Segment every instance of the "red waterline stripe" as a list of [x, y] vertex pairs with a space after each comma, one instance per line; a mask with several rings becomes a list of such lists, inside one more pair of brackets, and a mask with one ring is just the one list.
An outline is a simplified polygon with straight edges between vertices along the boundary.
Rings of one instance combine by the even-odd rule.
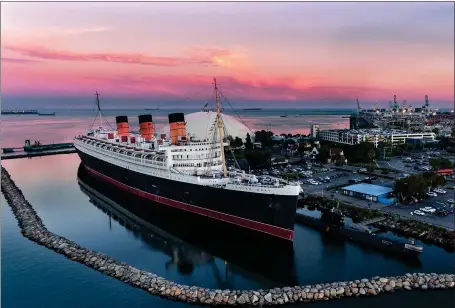
[[144, 198], [179, 209], [216, 219], [222, 221], [271, 235], [288, 240], [292, 241], [294, 236], [294, 231], [243, 218], [196, 206], [163, 197], [140, 190], [127, 185], [100, 173], [86, 166], [85, 166], [88, 171], [94, 175], [129, 192]]

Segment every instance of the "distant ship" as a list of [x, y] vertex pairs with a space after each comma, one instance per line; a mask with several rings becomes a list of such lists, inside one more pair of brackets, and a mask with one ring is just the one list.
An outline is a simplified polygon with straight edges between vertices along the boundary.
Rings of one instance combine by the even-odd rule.
[[[270, 239], [276, 239], [292, 242], [294, 238], [294, 223], [298, 198], [301, 189], [299, 184], [276, 178], [271, 179], [269, 185], [261, 184], [256, 176], [234, 168], [227, 168], [224, 149], [229, 145], [225, 141], [226, 132], [221, 111], [220, 96], [215, 79], [214, 95], [216, 103], [216, 119], [207, 123], [207, 128], [211, 131], [209, 140], [201, 140], [188, 134], [184, 113], [173, 113], [168, 115], [170, 130], [170, 139], [165, 134], [155, 135], [155, 127], [150, 114], [139, 115], [140, 135], [132, 134], [129, 128], [127, 116], [116, 116], [117, 130], [100, 128], [88, 131], [86, 135], [79, 135], [74, 140], [74, 145], [85, 167], [89, 173], [126, 191], [144, 198], [144, 206], [158, 208], [161, 213], [166, 213], [171, 216], [186, 213], [189, 223], [197, 217], [204, 217], [211, 223], [228, 225], [234, 230], [243, 230], [250, 234], [263, 235]], [[97, 93], [97, 101], [100, 118], [102, 114]]]
[[249, 111], [253, 111], [262, 110], [262, 108], [244, 108], [243, 110]]
[[147, 108], [144, 110], [159, 110], [159, 108]]
[[55, 112], [51, 112], [53, 113], [38, 113], [39, 116], [55, 116]]
[[2, 110], [1, 113], [3, 115], [23, 115], [38, 114], [38, 111], [36, 110], [23, 110], [17, 109], [15, 110]]
[[279, 117], [287, 117], [287, 115], [282, 115]]

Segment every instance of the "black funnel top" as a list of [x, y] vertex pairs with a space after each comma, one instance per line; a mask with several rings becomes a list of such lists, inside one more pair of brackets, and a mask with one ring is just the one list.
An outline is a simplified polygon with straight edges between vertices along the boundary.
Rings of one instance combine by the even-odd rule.
[[184, 122], [185, 122], [185, 120], [184, 113], [173, 113], [168, 115], [169, 123]]
[[148, 114], [144, 114], [146, 115], [139, 115], [138, 120], [139, 118], [139, 123], [142, 123], [153, 122], [152, 119], [152, 115]]
[[117, 116], [116, 118], [116, 122], [117, 124], [120, 123], [128, 123], [128, 117], [126, 116]]

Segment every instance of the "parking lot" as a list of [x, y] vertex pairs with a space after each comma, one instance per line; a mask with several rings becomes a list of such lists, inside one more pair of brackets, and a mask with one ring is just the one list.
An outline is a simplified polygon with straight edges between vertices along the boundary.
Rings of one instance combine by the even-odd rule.
[[[398, 214], [406, 217], [444, 227], [454, 229], [454, 214], [452, 213], [446, 216], [440, 216], [434, 213], [424, 213], [424, 215], [416, 215], [413, 213], [415, 210], [419, 210], [425, 207], [437, 208], [442, 206], [437, 202], [444, 202], [448, 203], [449, 199], [455, 200], [455, 194], [453, 190], [445, 190], [448, 192], [445, 194], [439, 194], [435, 197], [431, 197], [422, 200], [416, 203], [409, 205], [405, 205], [389, 206], [381, 209], [386, 212]], [[447, 209], [450, 207], [444, 207]]]
[[[298, 174], [298, 179], [305, 194], [311, 194], [326, 197], [331, 197], [355, 206], [366, 208], [377, 209], [385, 212], [397, 214], [404, 217], [429, 223], [435, 225], [453, 229], [454, 227], [454, 214], [450, 213], [446, 216], [442, 216], [432, 213], [427, 212], [422, 215], [411, 214], [411, 212], [427, 207], [446, 209], [436, 202], [446, 202], [451, 199], [454, 200], [455, 196], [454, 190], [445, 188], [447, 194], [439, 194], [435, 197], [429, 197], [411, 205], [394, 205], [390, 206], [379, 203], [343, 195], [341, 192], [341, 187], [353, 184], [352, 180], [364, 181], [370, 175], [366, 173], [358, 173], [359, 168], [353, 167], [352, 169], [355, 173], [348, 171], [343, 171], [335, 170], [333, 165], [318, 166], [312, 165], [292, 165], [276, 166], [271, 169], [253, 171], [254, 174], [259, 175], [277, 177], [286, 177], [286, 174]], [[373, 177], [372, 184], [391, 187], [394, 187], [394, 180], [378, 177]], [[446, 185], [450, 186], [454, 182], [450, 182]], [[392, 163], [399, 164], [396, 162], [392, 161]], [[403, 171], [408, 171], [404, 168]]]

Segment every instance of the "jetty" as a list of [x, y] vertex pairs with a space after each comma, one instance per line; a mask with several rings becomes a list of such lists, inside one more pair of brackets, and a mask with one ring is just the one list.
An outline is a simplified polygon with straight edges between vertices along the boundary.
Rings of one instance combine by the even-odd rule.
[[16, 185], [5, 168], [1, 167], [1, 189], [18, 222], [22, 234], [32, 241], [56, 252], [71, 260], [82, 264], [99, 272], [137, 288], [161, 297], [182, 302], [206, 305], [235, 306], [273, 306], [303, 302], [309, 302], [339, 299], [349, 297], [374, 296], [383, 293], [387, 293], [405, 290], [434, 290], [455, 289], [455, 274], [420, 273], [406, 274], [402, 276], [362, 278], [358, 280], [279, 288], [255, 290], [227, 290], [213, 289], [184, 285], [173, 282], [149, 272], [141, 270], [101, 253], [93, 251], [59, 235], [53, 233], [46, 228], [43, 222], [21, 191]]
[[388, 218], [384, 216], [379, 216], [381, 217], [378, 217], [363, 221], [358, 224], [365, 226], [366, 226], [381, 222], [388, 219]]
[[35, 142], [35, 144], [31, 145], [29, 140], [25, 140], [25, 147], [16, 147], [2, 148], [1, 159], [4, 160], [10, 159], [29, 158], [33, 157], [55, 155], [64, 154], [68, 154], [77, 153], [73, 143], [59, 143], [43, 145], [39, 143]]

